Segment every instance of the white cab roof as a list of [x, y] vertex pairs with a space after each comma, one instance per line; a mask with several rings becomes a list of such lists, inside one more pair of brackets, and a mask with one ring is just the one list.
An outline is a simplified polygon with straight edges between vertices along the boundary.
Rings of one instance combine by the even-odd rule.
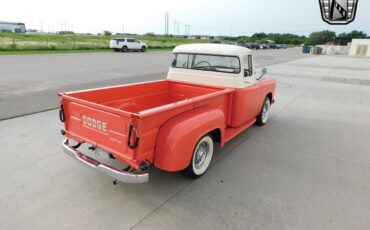
[[241, 46], [225, 44], [209, 44], [205, 43], [203, 44], [191, 44], [181, 45], [174, 48], [173, 52], [176, 53], [187, 53], [208, 54], [229, 55], [239, 55], [248, 53], [249, 55], [251, 52], [251, 50], [247, 48]]

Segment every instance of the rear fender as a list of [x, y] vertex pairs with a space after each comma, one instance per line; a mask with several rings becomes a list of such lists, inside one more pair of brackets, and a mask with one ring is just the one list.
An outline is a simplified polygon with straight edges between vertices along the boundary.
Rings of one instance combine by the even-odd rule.
[[195, 145], [201, 137], [213, 130], [220, 129], [221, 134], [221, 138], [220, 142], [222, 143], [223, 137], [223, 132], [225, 124], [225, 117], [224, 113], [221, 109], [209, 108], [202, 108], [190, 111], [177, 116], [171, 119], [161, 126], [158, 134], [154, 157], [154, 164], [157, 168], [168, 171], [179, 171], [185, 169], [190, 163]]

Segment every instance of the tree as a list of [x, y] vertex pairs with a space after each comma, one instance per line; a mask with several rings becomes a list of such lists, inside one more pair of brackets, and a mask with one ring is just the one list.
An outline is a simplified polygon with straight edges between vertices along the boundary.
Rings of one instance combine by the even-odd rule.
[[106, 31], [103, 31], [104, 36], [110, 36], [113, 34], [109, 31], [105, 30]]
[[252, 35], [252, 38], [256, 40], [262, 39], [267, 37], [268, 36], [264, 33], [262, 32], [260, 33], [256, 33]]
[[153, 32], [147, 32], [149, 33], [145, 33], [144, 36], [153, 37], [154, 37], [157, 35]]
[[341, 45], [345, 45], [353, 41], [351, 40], [354, 39], [363, 39], [367, 38], [367, 34], [361, 31], [353, 30], [352, 32], [348, 33], [343, 33], [339, 34], [336, 40], [336, 42], [340, 44]]
[[338, 35], [338, 37], [351, 41], [353, 39], [362, 39], [367, 38], [367, 34], [361, 31], [353, 30], [352, 32], [348, 33], [342, 33]]
[[324, 44], [328, 42], [334, 42], [336, 38], [336, 33], [332, 31], [326, 30], [323, 31], [310, 33], [309, 40], [310, 45], [317, 45]]

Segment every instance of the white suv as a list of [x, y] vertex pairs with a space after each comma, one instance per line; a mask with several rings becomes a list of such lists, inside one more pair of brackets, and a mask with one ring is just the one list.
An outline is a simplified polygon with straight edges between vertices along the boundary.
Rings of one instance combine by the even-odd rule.
[[109, 48], [110, 48], [117, 52], [120, 51], [125, 52], [129, 50], [139, 50], [143, 52], [147, 51], [147, 47], [146, 43], [144, 43], [135, 39], [129, 38], [115, 38], [117, 39], [112, 39], [110, 42]]

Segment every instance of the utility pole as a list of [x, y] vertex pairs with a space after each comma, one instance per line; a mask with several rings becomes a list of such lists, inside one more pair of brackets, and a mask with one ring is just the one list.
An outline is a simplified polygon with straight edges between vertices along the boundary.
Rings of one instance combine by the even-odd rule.
[[178, 22], [177, 21], [173, 21], [174, 25], [174, 35], [176, 35], [176, 26]]
[[184, 35], [186, 36], [190, 35], [190, 24], [184, 24]]
[[39, 23], [40, 31], [43, 32], [43, 20], [41, 19], [40, 18]]
[[177, 22], [177, 35], [180, 35], [180, 22]]
[[169, 12], [166, 11], [165, 14], [165, 35], [168, 35], [169, 33]]

